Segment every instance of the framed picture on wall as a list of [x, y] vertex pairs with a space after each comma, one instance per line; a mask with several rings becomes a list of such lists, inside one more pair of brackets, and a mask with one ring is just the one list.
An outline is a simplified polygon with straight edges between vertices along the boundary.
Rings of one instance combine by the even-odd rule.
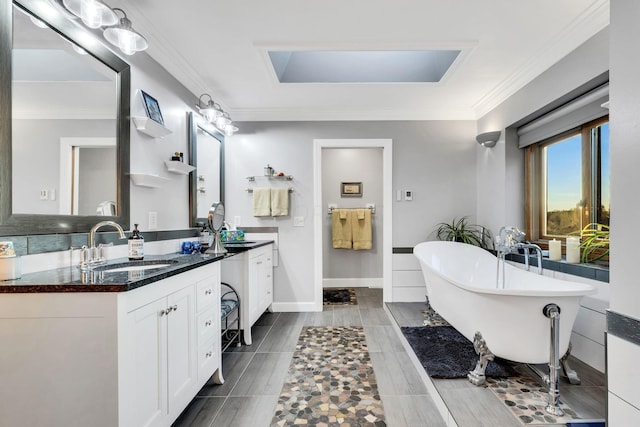
[[164, 124], [163, 118], [160, 109], [158, 101], [153, 97], [144, 91], [141, 90], [142, 99], [148, 117], [153, 120], [162, 125]]
[[363, 189], [362, 182], [341, 182], [341, 197], [362, 197], [362, 193]]

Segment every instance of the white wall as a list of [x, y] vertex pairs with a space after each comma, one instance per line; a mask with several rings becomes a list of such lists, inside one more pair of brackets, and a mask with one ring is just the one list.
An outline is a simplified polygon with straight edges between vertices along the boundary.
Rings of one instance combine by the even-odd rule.
[[[327, 214], [322, 215], [323, 233], [323, 279], [335, 279], [382, 278], [382, 240], [383, 215], [382, 160], [383, 148], [322, 148], [322, 155], [322, 206], [324, 214], [329, 203], [335, 204], [339, 208], [362, 208], [368, 203], [374, 203], [377, 209], [376, 213], [371, 216], [372, 232], [372, 248], [368, 250], [333, 249], [331, 236], [332, 230], [332, 222], [331, 215]], [[361, 197], [341, 197], [341, 182], [362, 182], [363, 193]]]
[[[412, 246], [433, 236], [433, 230], [438, 222], [450, 220], [453, 216], [471, 215], [472, 219], [476, 208], [475, 159], [475, 121], [416, 121], [408, 122], [239, 122], [240, 131], [226, 141], [226, 210], [228, 218], [241, 215], [242, 226], [279, 226], [279, 243], [280, 265], [274, 273], [275, 284], [274, 297], [277, 302], [313, 302], [313, 296], [313, 139], [388, 138], [393, 139], [393, 188], [398, 189], [414, 190], [414, 201], [393, 202], [393, 246]], [[277, 218], [253, 218], [251, 211], [251, 196], [244, 190], [248, 187], [247, 176], [260, 175], [268, 162], [277, 170], [293, 176], [290, 217]], [[304, 227], [294, 227], [292, 218], [296, 216], [305, 217]]]
[[[640, 321], [640, 288], [638, 284], [637, 255], [637, 237], [632, 230], [636, 228], [640, 206], [638, 191], [640, 184], [640, 170], [637, 163], [640, 158], [640, 84], [638, 77], [640, 70], [640, 54], [637, 48], [637, 41], [640, 37], [640, 3], [632, 0], [611, 0], [611, 29], [610, 52], [611, 76], [610, 94], [611, 164], [611, 262], [610, 272], [611, 294], [610, 310]], [[608, 335], [608, 356], [609, 419], [610, 425], [640, 425], [640, 399], [636, 388], [640, 377], [633, 366], [640, 356], [640, 346], [616, 337]]]
[[498, 130], [502, 131], [500, 140], [494, 148], [488, 149], [476, 144], [478, 173], [478, 207], [477, 216], [480, 223], [488, 227], [495, 233], [504, 225], [515, 225], [524, 228], [524, 173], [523, 152], [517, 148], [517, 138], [512, 128], [507, 132], [508, 127], [522, 120], [609, 70], [609, 29], [605, 28], [531, 82], [478, 121], [477, 133]]

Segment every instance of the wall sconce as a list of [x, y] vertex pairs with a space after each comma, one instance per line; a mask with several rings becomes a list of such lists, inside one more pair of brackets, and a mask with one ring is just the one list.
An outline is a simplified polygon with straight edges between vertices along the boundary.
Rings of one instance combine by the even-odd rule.
[[[240, 129], [234, 125], [228, 113], [222, 110], [219, 104], [215, 103], [210, 95], [205, 93], [199, 97], [197, 107], [200, 113], [205, 119], [208, 122], [212, 124], [221, 132], [228, 136], [232, 135]], [[207, 105], [202, 104], [203, 97], [208, 97]]]
[[[132, 28], [132, 24], [123, 10], [118, 8], [112, 8], [100, 0], [49, 0], [49, 2], [57, 6], [65, 15], [68, 19], [80, 18], [85, 26], [94, 29], [104, 28], [103, 37], [110, 43], [118, 47], [125, 55], [132, 55], [138, 51], [142, 51], [148, 48], [148, 43], [146, 39]], [[123, 16], [121, 19], [116, 12], [120, 12]]]
[[491, 132], [487, 132], [480, 134], [476, 136], [476, 141], [481, 145], [488, 148], [494, 147], [501, 135], [501, 131], [495, 131]]

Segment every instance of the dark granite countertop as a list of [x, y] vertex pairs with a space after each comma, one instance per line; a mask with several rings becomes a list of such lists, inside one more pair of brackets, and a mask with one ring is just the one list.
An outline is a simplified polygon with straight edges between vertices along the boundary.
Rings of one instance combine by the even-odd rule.
[[146, 255], [140, 265], [147, 265], [167, 261], [170, 265], [166, 267], [131, 271], [101, 271], [107, 266], [115, 268], [120, 264], [128, 263], [128, 258], [120, 258], [114, 259], [90, 271], [83, 272], [76, 266], [61, 268], [26, 274], [17, 280], [0, 281], [0, 293], [48, 293], [55, 292], [59, 293], [72, 292], [122, 292], [132, 290], [187, 271], [255, 248], [273, 243], [273, 241], [254, 241], [225, 245], [229, 252], [223, 255], [205, 254], [186, 255], [175, 253], [163, 255]]

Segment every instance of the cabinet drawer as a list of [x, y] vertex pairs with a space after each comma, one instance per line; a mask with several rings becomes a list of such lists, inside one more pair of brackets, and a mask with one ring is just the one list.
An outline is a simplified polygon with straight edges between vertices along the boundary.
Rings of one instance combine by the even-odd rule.
[[197, 317], [197, 326], [196, 326], [198, 338], [198, 343], [199, 345], [209, 340], [217, 334], [215, 333], [219, 333], [219, 321], [220, 313], [216, 312], [215, 308], [211, 308], [201, 313]]
[[203, 385], [213, 374], [219, 366], [218, 359], [220, 355], [215, 349], [219, 347], [216, 344], [217, 340], [214, 338], [205, 343], [204, 345], [199, 346], [198, 353], [198, 382]]
[[215, 280], [208, 278], [198, 282], [196, 286], [196, 307], [198, 313], [205, 309], [209, 307], [216, 301], [217, 295], [215, 284]]

